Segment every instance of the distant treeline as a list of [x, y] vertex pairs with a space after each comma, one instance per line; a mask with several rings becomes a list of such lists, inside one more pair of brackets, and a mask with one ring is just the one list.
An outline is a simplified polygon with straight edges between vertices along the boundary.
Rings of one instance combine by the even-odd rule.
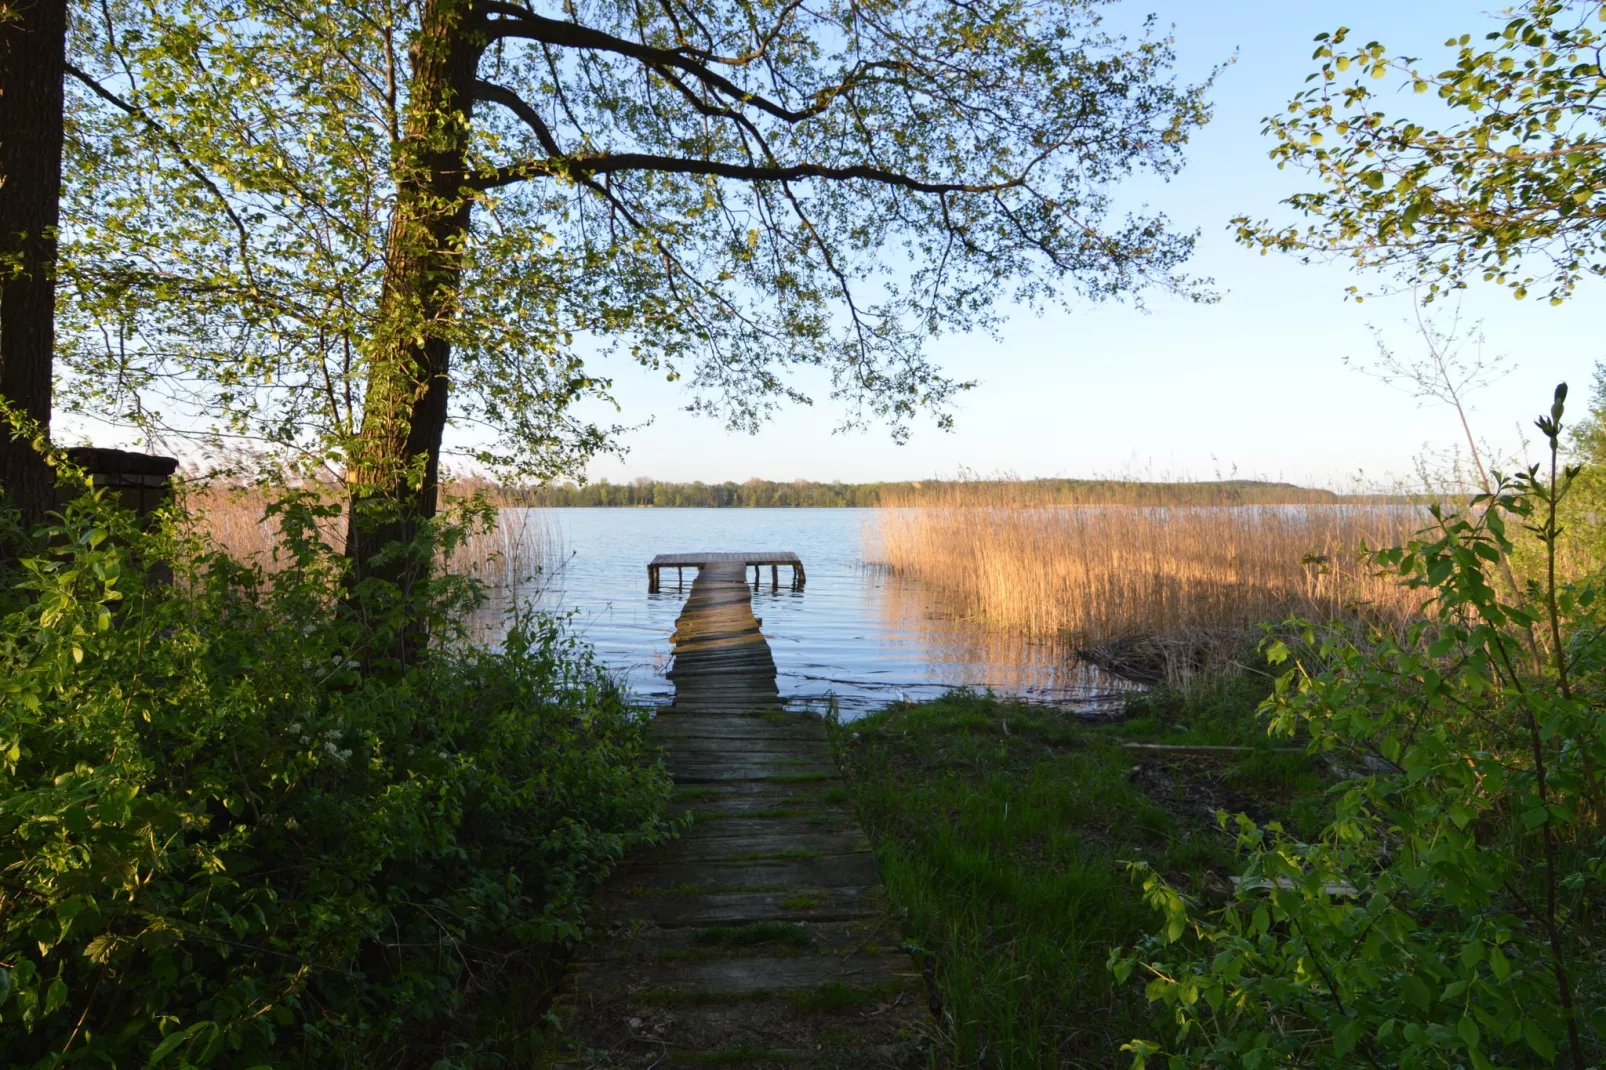
[[1194, 482], [1161, 482], [1075, 479], [914, 481], [871, 483], [748, 480], [741, 483], [665, 482], [641, 478], [625, 485], [604, 480], [582, 486], [569, 484], [531, 488], [502, 488], [499, 497], [512, 503], [546, 507], [585, 507], [810, 508], [982, 504], [1186, 506], [1231, 505], [1332, 504], [1360, 501], [1357, 497], [1285, 483], [1250, 480]]

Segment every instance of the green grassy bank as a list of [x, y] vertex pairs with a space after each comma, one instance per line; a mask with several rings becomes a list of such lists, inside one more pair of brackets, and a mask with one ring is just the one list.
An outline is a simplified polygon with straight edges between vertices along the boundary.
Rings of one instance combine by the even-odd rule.
[[[1182, 887], [1208, 897], [1226, 886], [1233, 844], [1212, 819], [1216, 809], [1274, 815], [1295, 824], [1318, 822], [1322, 783], [1309, 757], [1276, 751], [1253, 715], [1265, 685], [1248, 676], [1218, 682], [1189, 699], [1169, 695], [1140, 699], [1120, 725], [1089, 725], [1065, 713], [961, 691], [921, 704], [898, 704], [860, 721], [836, 726], [835, 740], [893, 903], [907, 912], [907, 936], [927, 960], [953, 1065], [1031, 1067], [1128, 1065], [1121, 1044], [1156, 1031], [1138, 980], [1118, 987], [1106, 967], [1111, 946], [1131, 944], [1157, 922], [1122, 862], [1145, 860]], [[1126, 742], [1250, 746], [1250, 752], [1223, 756], [1133, 751]]]

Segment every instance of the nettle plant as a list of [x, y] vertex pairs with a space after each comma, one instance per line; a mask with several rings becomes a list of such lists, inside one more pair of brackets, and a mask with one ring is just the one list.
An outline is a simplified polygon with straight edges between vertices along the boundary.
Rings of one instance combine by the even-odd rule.
[[[1363, 641], [1343, 630], [1299, 623], [1308, 659], [1274, 637], [1264, 645], [1271, 662], [1288, 666], [1262, 708], [1273, 735], [1309, 734], [1310, 748], [1359, 773], [1333, 788], [1331, 822], [1309, 843], [1281, 825], [1218, 814], [1224, 828], [1235, 825], [1242, 866], [1232, 901], [1208, 911], [1143, 863], [1132, 866], [1165, 924], [1131, 952], [1112, 950], [1110, 967], [1122, 981], [1141, 970], [1149, 999], [1163, 1006], [1176, 1030], [1168, 1042], [1138, 1039], [1125, 1046], [1137, 1068], [1162, 1058], [1168, 1065], [1476, 1067], [1565, 1064], [1580, 1069], [1606, 1060], [1606, 893], [1606, 785], [1606, 646], [1598, 576], [1572, 584], [1557, 578], [1558, 509], [1579, 472], [1558, 462], [1565, 384], [1538, 426], [1549, 442], [1550, 462], [1504, 478], [1463, 510], [1432, 509], [1432, 524], [1408, 545], [1370, 553], [1370, 560], [1425, 596], [1422, 617], [1402, 633], [1376, 628]], [[1540, 571], [1510, 599], [1489, 573], [1512, 549], [1519, 524], [1545, 548]]]

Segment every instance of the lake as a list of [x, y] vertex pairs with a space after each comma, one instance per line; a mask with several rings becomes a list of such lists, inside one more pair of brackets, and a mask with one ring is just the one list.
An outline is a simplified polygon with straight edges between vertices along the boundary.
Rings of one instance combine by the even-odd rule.
[[[947, 613], [927, 591], [866, 563], [865, 546], [874, 536], [875, 509], [677, 509], [577, 508], [508, 510], [505, 527], [533, 539], [544, 533], [555, 568], [514, 590], [515, 597], [548, 610], [572, 614], [572, 626], [644, 703], [663, 704], [673, 699], [673, 684], [663, 676], [670, 663], [669, 637], [685, 596], [672, 569], [664, 571], [661, 593], [648, 594], [646, 565], [655, 554], [712, 551], [791, 550], [803, 559], [808, 580], [804, 591], [791, 591], [789, 569], [782, 567], [780, 590], [772, 590], [767, 567], [752, 603], [774, 655], [781, 694], [791, 705], [819, 708], [832, 698], [848, 718], [903, 697], [927, 699], [961, 684], [1089, 712], [1110, 708], [1129, 686], [1080, 663], [1053, 645], [998, 634]], [[696, 571], [688, 569], [684, 587], [688, 591]]]

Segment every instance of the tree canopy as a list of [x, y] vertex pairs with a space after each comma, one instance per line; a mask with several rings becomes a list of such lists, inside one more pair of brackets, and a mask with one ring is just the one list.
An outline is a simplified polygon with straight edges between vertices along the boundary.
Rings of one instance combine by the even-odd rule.
[[[1356, 46], [1347, 27], [1317, 36], [1315, 85], [1296, 96], [1283, 114], [1266, 118], [1277, 164], [1304, 169], [1321, 180], [1322, 189], [1297, 194], [1284, 202], [1313, 221], [1303, 227], [1235, 219], [1239, 241], [1265, 249], [1350, 258], [1358, 266], [1384, 268], [1431, 297], [1477, 278], [1506, 286], [1519, 298], [1536, 289], [1557, 304], [1573, 294], [1581, 278], [1606, 275], [1606, 73], [1601, 60], [1606, 7], [1592, 0], [1527, 0], [1500, 27], [1477, 40], [1468, 33], [1445, 42], [1455, 53], [1453, 64], [1434, 74], [1415, 58], [1391, 55], [1378, 41]], [[1432, 97], [1407, 115], [1383, 100], [1403, 86]]]
[[[778, 403], [812, 401], [793, 373], [824, 368], [847, 421], [886, 420], [899, 434], [922, 409], [944, 420], [958, 384], [927, 359], [922, 340], [941, 331], [996, 328], [1002, 303], [1117, 297], [1150, 286], [1208, 297], [1181, 269], [1193, 243], [1160, 213], [1114, 202], [1112, 187], [1137, 171], [1174, 175], [1190, 132], [1208, 118], [1205, 86], [1174, 83], [1172, 41], [1149, 26], [1133, 41], [1103, 27], [1099, 2], [668, 0], [653, 5], [602, 0], [542, 8], [492, 0], [342, 1], [307, 6], [266, 0], [112, 1], [75, 23], [64, 280], [75, 296], [66, 330], [67, 404], [169, 430], [203, 426], [339, 466], [356, 450], [379, 367], [408, 367], [397, 393], [412, 399], [449, 380], [452, 420], [485, 429], [479, 459], [542, 478], [573, 470], [616, 430], [576, 416], [577, 401], [609, 396], [599, 352], [613, 351], [691, 388], [689, 404], [751, 429]], [[400, 272], [398, 203], [415, 206], [435, 264], [409, 283]], [[399, 339], [429, 341], [438, 357], [402, 359], [384, 351]], [[417, 79], [440, 65], [463, 67], [426, 94]]]

